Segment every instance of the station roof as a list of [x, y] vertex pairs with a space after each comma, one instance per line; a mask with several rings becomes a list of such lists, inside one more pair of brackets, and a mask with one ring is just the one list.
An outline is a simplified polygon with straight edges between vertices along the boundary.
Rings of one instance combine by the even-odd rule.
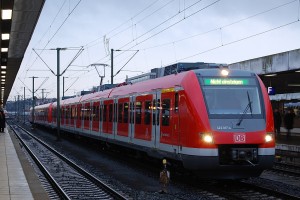
[[[258, 74], [264, 83], [267, 88], [271, 87], [275, 90], [275, 95], [279, 95], [281, 98], [272, 98], [270, 99], [285, 100], [290, 100], [294, 99], [296, 100], [300, 100], [300, 49], [297, 49], [289, 51], [280, 53], [252, 59], [230, 64], [228, 68], [235, 69], [240, 69], [252, 71]], [[290, 97], [286, 98], [286, 95], [280, 95], [282, 94], [291, 94]]]
[[1, 62], [1, 79], [0, 102], [1, 108], [6, 102], [9, 95], [17, 74], [19, 69], [26, 50], [36, 25], [44, 4], [45, 0], [0, 0], [1, 17], [0, 26], [1, 38], [0, 42], [1, 50], [1, 54], [0, 58]]

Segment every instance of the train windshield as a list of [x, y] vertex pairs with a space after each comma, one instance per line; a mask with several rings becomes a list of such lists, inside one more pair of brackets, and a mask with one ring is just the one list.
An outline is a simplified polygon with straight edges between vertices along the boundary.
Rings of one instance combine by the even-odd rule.
[[[209, 114], [212, 115], [242, 115], [246, 118], [250, 117], [254, 117], [262, 114], [260, 99], [260, 93], [257, 86], [255, 79], [251, 78], [252, 79], [241, 79], [231, 80], [232, 82], [228, 82], [223, 84], [220, 82], [212, 83], [208, 83], [213, 79], [204, 79], [204, 83], [203, 87], [204, 95]], [[240, 82], [234, 82], [235, 81], [240, 81], [244, 81], [244, 83]], [[229, 79], [223, 79], [227, 81]]]

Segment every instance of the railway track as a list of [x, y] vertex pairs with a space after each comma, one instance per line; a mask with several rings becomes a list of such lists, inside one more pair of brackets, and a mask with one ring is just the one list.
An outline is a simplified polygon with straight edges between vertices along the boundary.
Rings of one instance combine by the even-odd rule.
[[[228, 182], [200, 181], [196, 178], [192, 180], [190, 176], [187, 176], [186, 180], [182, 180], [182, 176], [176, 177], [175, 173], [171, 173], [172, 183], [170, 186], [170, 190], [168, 194], [159, 194], [156, 192], [144, 192], [148, 190], [143, 187], [151, 184], [145, 180], [141, 183], [137, 179], [133, 180], [139, 184], [134, 188], [135, 183], [126, 182], [127, 185], [130, 185], [134, 187], [123, 190], [121, 191], [137, 191], [126, 195], [139, 199], [167, 199], [165, 200], [173, 199], [206, 199], [299, 199], [299, 196], [292, 196], [300, 193], [294, 192], [290, 192], [293, 190], [287, 186], [279, 186], [279, 188], [288, 188], [286, 189], [276, 189], [278, 182], [270, 180], [266, 181], [261, 178], [257, 178], [251, 179], [245, 182], [232, 181]], [[139, 160], [123, 155], [122, 152], [117, 152], [115, 156], [110, 155], [115, 160], [121, 160], [120, 163], [128, 162], [133, 169], [145, 174], [157, 173], [153, 164], [145, 164], [146, 166]], [[67, 152], [65, 153], [74, 155], [75, 152]], [[127, 172], [129, 176], [133, 176], [133, 173]], [[109, 154], [113, 154], [113, 152], [109, 153], [111, 151], [104, 151]], [[78, 144], [74, 146], [78, 146]], [[136, 167], [140, 165], [142, 166]]]
[[58, 152], [45, 143], [34, 136], [24, 129], [17, 125], [9, 125], [19, 139], [23, 146], [47, 179], [57, 193], [61, 199], [127, 199], [124, 195], [117, 191], [112, 188], [97, 178], [74, 163], [69, 159]]

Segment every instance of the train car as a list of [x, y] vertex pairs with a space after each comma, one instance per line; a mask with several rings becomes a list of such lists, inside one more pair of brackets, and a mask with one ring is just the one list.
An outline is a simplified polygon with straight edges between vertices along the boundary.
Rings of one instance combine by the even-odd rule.
[[[134, 84], [127, 85], [75, 98], [61, 101], [61, 129], [74, 134], [78, 134], [119, 145], [132, 150], [141, 151], [152, 157], [160, 159], [167, 158], [171, 164], [180, 165], [204, 178], [223, 179], [238, 179], [259, 176], [263, 170], [271, 168], [273, 164], [275, 151], [274, 129], [272, 109], [268, 94], [264, 85], [258, 76], [252, 72], [239, 70], [219, 69], [201, 69], [171, 75]], [[35, 110], [35, 123], [56, 127], [56, 103], [44, 106], [37, 106]], [[48, 116], [42, 117], [36, 114], [43, 113]]]

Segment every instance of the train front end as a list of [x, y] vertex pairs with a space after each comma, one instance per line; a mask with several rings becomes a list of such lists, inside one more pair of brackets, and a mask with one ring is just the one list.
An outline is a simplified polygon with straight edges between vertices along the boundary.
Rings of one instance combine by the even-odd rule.
[[201, 147], [211, 154], [206, 157], [200, 159], [200, 165], [203, 170], [199, 170], [200, 175], [212, 178], [218, 178], [235, 179], [246, 178], [260, 175], [262, 171], [272, 167], [275, 154], [275, 147], [274, 128], [272, 110], [270, 101], [264, 85], [258, 76], [254, 73], [240, 70], [215, 69], [213, 70], [200, 70], [196, 72], [200, 85], [206, 108], [209, 125], [203, 128], [201, 133], [203, 139]]

